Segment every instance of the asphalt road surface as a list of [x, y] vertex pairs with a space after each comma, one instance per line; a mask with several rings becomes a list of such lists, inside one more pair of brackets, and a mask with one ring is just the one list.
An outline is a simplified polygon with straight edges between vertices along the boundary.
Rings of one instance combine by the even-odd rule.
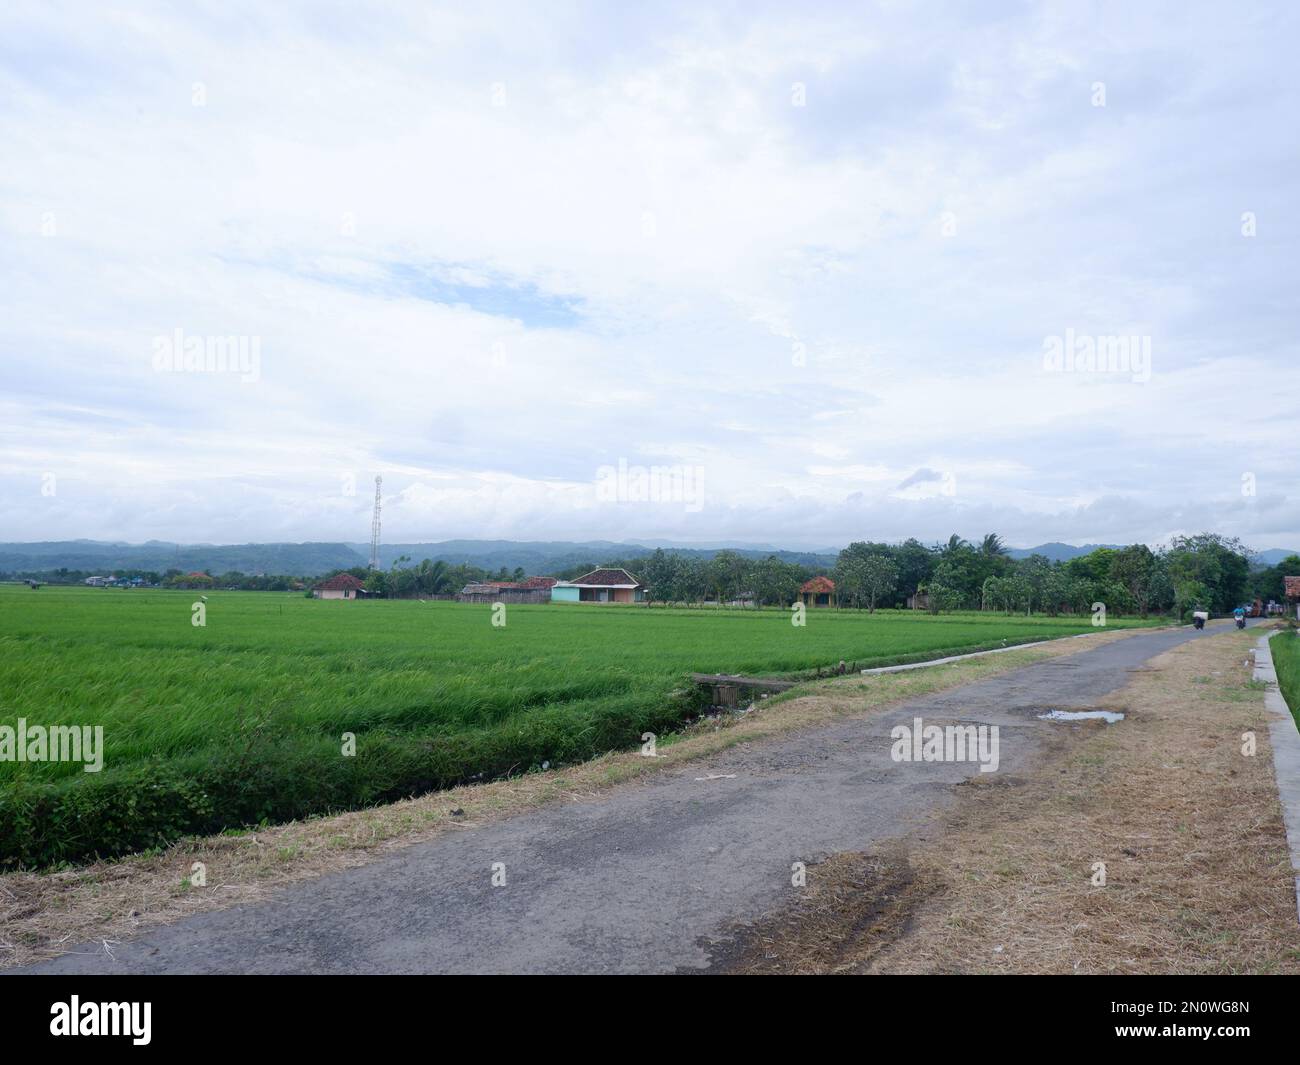
[[[818, 861], [837, 851], [862, 851], [907, 831], [925, 814], [953, 801], [955, 783], [980, 771], [976, 762], [894, 762], [890, 729], [919, 717], [927, 724], [965, 723], [999, 725], [999, 773], [1013, 774], [1034, 762], [1050, 730], [1067, 727], [1037, 718], [1046, 709], [1087, 707], [1127, 682], [1127, 671], [1187, 640], [1211, 638], [1226, 628], [1216, 625], [1199, 634], [1192, 629], [1146, 633], [908, 702], [884, 712], [749, 743], [579, 803], [557, 804], [500, 822], [441, 836], [366, 865], [286, 888], [272, 901], [189, 917], [114, 947], [111, 959], [97, 945], [18, 972], [105, 973], [625, 973], [704, 969], [711, 963], [700, 937], [716, 937], [729, 921], [748, 921], [780, 905], [791, 891], [791, 863]], [[504, 866], [504, 886], [493, 886], [494, 862]]]

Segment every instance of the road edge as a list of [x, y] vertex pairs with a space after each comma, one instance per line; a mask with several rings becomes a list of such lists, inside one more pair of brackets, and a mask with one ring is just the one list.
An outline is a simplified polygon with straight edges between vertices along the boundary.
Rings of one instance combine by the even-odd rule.
[[1131, 630], [1127, 627], [1106, 630], [1104, 626], [1099, 626], [1098, 631], [1073, 634], [1015, 644], [910, 663], [897, 664], [863, 669], [857, 672], [865, 676], [904, 672], [963, 661], [970, 659], [1041, 646], [1071, 639], [1082, 639], [1116, 631], [1158, 631], [1179, 626], [1170, 625], [1166, 626], [1134, 626]]

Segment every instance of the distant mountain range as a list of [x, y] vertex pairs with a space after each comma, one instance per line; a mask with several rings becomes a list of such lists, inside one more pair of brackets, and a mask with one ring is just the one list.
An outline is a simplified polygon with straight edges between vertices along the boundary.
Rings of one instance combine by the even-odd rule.
[[[180, 544], [155, 541], [138, 544], [84, 540], [28, 543], [0, 543], [0, 573], [46, 572], [61, 569], [110, 572], [117, 569], [204, 571], [312, 576], [369, 563], [369, 543]], [[649, 555], [658, 546], [685, 555], [708, 558], [731, 545], [674, 544], [666, 541], [649, 544], [602, 541], [573, 542], [565, 541], [454, 540], [446, 542], [382, 544], [379, 563], [386, 569], [403, 556], [416, 563], [426, 558], [451, 564], [466, 563], [490, 571], [522, 567], [530, 574], [544, 574], [588, 563], [594, 568], [605, 561]], [[810, 566], [833, 566], [835, 553], [785, 551], [760, 544], [732, 547], [753, 558], [774, 554], [787, 561]]]
[[[155, 540], [140, 544], [83, 540], [24, 543], [0, 543], [0, 573], [46, 572], [59, 569], [110, 572], [117, 569], [167, 570], [258, 573], [311, 576], [368, 563], [369, 544], [317, 542], [225, 545], [169, 543]], [[530, 574], [546, 574], [578, 566], [639, 557], [659, 548], [690, 557], [711, 557], [724, 548], [752, 558], [772, 554], [791, 563], [827, 569], [834, 565], [838, 548], [813, 551], [782, 550], [768, 545], [731, 542], [695, 544], [660, 541], [635, 542], [583, 541], [454, 540], [441, 542], [382, 545], [379, 562], [386, 568], [403, 555], [416, 563], [426, 558], [451, 564], [467, 563], [489, 571], [522, 568]], [[1068, 560], [1111, 545], [1090, 544], [1078, 547], [1055, 542], [1032, 547], [1007, 549], [1013, 559], [1039, 553], [1054, 561]], [[1269, 549], [1259, 553], [1259, 562], [1270, 566], [1300, 551]]]
[[1008, 548], [1007, 553], [1012, 559], [1021, 559], [1036, 554], [1042, 555], [1052, 561], [1065, 561], [1088, 554], [1101, 548], [1117, 549], [1126, 545], [1104, 544], [1090, 544], [1077, 547], [1059, 542], [1051, 542], [1029, 548]]
[[155, 541], [138, 544], [84, 540], [30, 543], [0, 543], [0, 572], [47, 571], [63, 568], [72, 570], [109, 571], [116, 569], [141, 569], [162, 572], [172, 567], [186, 572], [208, 570], [219, 573], [236, 570], [246, 573], [312, 575], [366, 563], [367, 559], [344, 543], [294, 543], [229, 545], [195, 544], [185, 545]]
[[1258, 553], [1257, 560], [1268, 566], [1272, 566], [1277, 564], [1289, 556], [1300, 555], [1300, 551], [1284, 549], [1268, 549]]
[[[403, 555], [417, 562], [425, 558], [445, 561], [451, 564], [466, 563], [491, 571], [521, 567], [531, 574], [544, 574], [586, 564], [594, 568], [604, 562], [647, 555], [657, 548], [692, 557], [711, 557], [721, 550], [735, 550], [749, 557], [765, 557], [771, 553], [786, 561], [809, 566], [833, 565], [836, 554], [785, 550], [764, 545], [712, 544], [689, 544], [666, 541], [623, 543], [608, 541], [569, 542], [565, 541], [456, 540], [431, 543], [381, 545], [380, 564], [386, 567]], [[369, 544], [351, 544], [352, 548], [368, 560]]]
[[[1118, 549], [1127, 545], [1105, 544], [1089, 544], [1078, 547], [1058, 542], [1053, 542], [1030, 548], [1008, 548], [1008, 555], [1016, 560], [1035, 554], [1040, 554], [1053, 561], [1065, 561], [1088, 554], [1101, 548]], [[1273, 566], [1287, 557], [1300, 554], [1297, 550], [1273, 548], [1260, 551], [1255, 557], [1257, 562], [1266, 566]]]

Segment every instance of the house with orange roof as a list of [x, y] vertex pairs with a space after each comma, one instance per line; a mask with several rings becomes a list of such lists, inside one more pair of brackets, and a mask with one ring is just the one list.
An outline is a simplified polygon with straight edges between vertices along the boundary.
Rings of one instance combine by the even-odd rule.
[[835, 584], [829, 577], [819, 575], [801, 585], [799, 593], [799, 601], [809, 607], [830, 607], [835, 605]]

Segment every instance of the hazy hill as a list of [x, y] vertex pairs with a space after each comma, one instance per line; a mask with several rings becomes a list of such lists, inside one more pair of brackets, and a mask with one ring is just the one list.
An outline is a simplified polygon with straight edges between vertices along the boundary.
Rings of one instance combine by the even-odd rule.
[[111, 571], [115, 569], [141, 569], [162, 572], [171, 567], [185, 571], [206, 570], [219, 573], [235, 570], [248, 573], [311, 575], [366, 563], [367, 559], [343, 543], [208, 545], [183, 545], [153, 541], [142, 544], [78, 540], [74, 541], [27, 543], [0, 543], [0, 572], [47, 571], [62, 568], [87, 571]]
[[1272, 566], [1276, 565], [1284, 559], [1293, 555], [1300, 555], [1300, 551], [1294, 550], [1273, 548], [1259, 552], [1257, 557], [1260, 562], [1267, 566]]
[[[157, 541], [138, 544], [84, 540], [29, 543], [0, 543], [0, 573], [40, 573], [61, 569], [106, 573], [118, 569], [206, 571], [218, 574], [234, 570], [249, 574], [282, 574], [312, 576], [338, 569], [366, 565], [369, 557], [368, 543], [289, 543], [228, 545], [194, 544], [182, 545]], [[544, 574], [588, 563], [594, 566], [617, 559], [631, 559], [651, 554], [652, 546], [600, 541], [523, 542], [503, 540], [455, 540], [431, 543], [386, 544], [381, 547], [380, 562], [385, 569], [403, 555], [418, 563], [422, 559], [470, 564], [491, 571], [521, 567], [530, 574]], [[741, 553], [758, 558], [774, 552], [785, 560], [812, 566], [831, 566], [835, 556], [749, 547]], [[719, 548], [664, 544], [665, 549], [696, 557], [712, 557]]]
[[[434, 561], [442, 560], [452, 564], [467, 563], [491, 571], [521, 567], [531, 574], [544, 574], [588, 563], [594, 566], [617, 559], [631, 559], [651, 554], [657, 547], [682, 556], [711, 558], [723, 547], [716, 545], [705, 546], [658, 541], [653, 544], [600, 541], [562, 541], [454, 540], [445, 542], [381, 545], [380, 562], [385, 568], [403, 554], [415, 561], [428, 558]], [[750, 546], [727, 548], [747, 557], [764, 557], [773, 553], [783, 560], [805, 565], [829, 567], [834, 564], [835, 554], [781, 550], [765, 546]], [[353, 544], [354, 548], [368, 557], [369, 545]]]
[[1051, 542], [1029, 548], [1008, 548], [1008, 554], [1011, 558], [1018, 559], [1025, 558], [1035, 554], [1042, 555], [1053, 561], [1065, 561], [1088, 554], [1100, 548], [1107, 548], [1116, 549], [1126, 545], [1104, 544], [1091, 544], [1078, 547], [1058, 542]]
[[[1052, 542], [1035, 547], [1022, 549], [1014, 548], [1008, 550], [1010, 557], [1017, 559], [1027, 557], [1033, 554], [1041, 554], [1054, 561], [1064, 561], [1090, 553], [1100, 548], [1118, 549], [1126, 545], [1104, 544], [1091, 544], [1077, 547], [1057, 542]], [[1267, 566], [1275, 565], [1283, 559], [1291, 555], [1300, 554], [1300, 551], [1276, 548], [1260, 551], [1256, 557], [1257, 563]]]

